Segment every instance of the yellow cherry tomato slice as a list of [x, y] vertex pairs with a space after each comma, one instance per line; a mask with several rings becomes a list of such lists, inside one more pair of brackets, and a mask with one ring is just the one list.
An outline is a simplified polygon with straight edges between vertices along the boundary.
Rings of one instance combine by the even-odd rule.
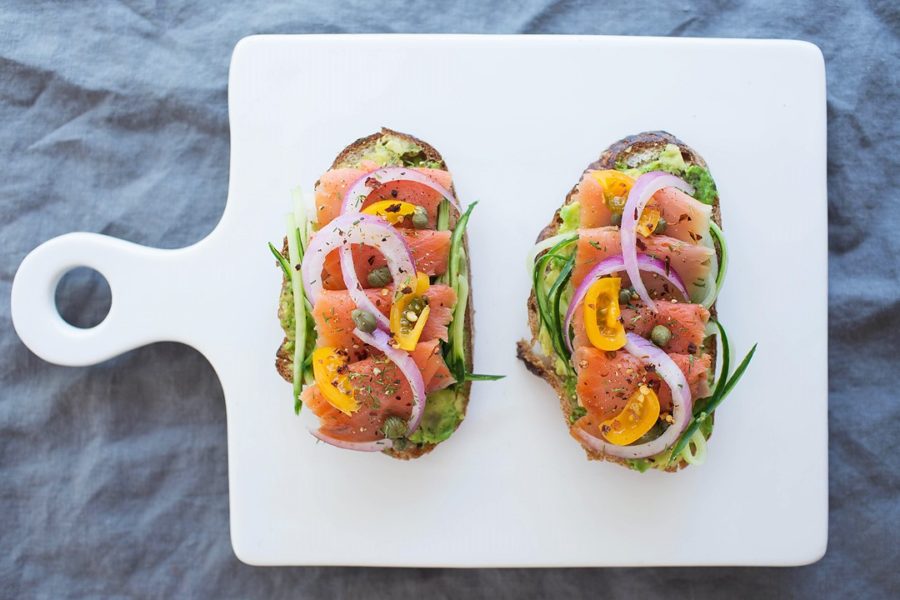
[[640, 234], [644, 237], [647, 237], [654, 232], [661, 217], [661, 213], [656, 207], [647, 205], [641, 214], [635, 229]]
[[659, 400], [655, 392], [649, 386], [641, 385], [629, 398], [626, 405], [620, 413], [614, 417], [601, 423], [600, 428], [602, 434], [606, 440], [613, 444], [623, 446], [633, 443], [650, 430], [658, 420], [660, 412]]
[[614, 212], [621, 213], [628, 195], [634, 184], [634, 179], [624, 173], [614, 170], [599, 170], [592, 173], [593, 176], [603, 188], [605, 200], [609, 208]]
[[333, 347], [320, 347], [313, 352], [312, 358], [314, 377], [319, 389], [329, 404], [345, 414], [350, 415], [359, 408], [359, 404], [355, 397], [347, 372], [348, 358], [346, 352]]
[[620, 321], [621, 310], [619, 304], [619, 296], [621, 284], [621, 279], [617, 277], [604, 277], [594, 282], [586, 293], [583, 303], [583, 311], [585, 328], [590, 341], [597, 349], [608, 351], [617, 350], [625, 345], [626, 341], [624, 326]]
[[383, 218], [391, 224], [394, 225], [400, 222], [406, 217], [411, 216], [415, 213], [416, 206], [410, 203], [398, 200], [386, 200], [373, 203], [361, 212], [365, 214], [375, 215]]
[[[415, 287], [410, 289], [409, 293], [402, 293], [394, 299], [390, 313], [390, 327], [397, 348], [408, 351], [414, 350], [430, 314], [430, 310], [425, 295], [430, 286], [429, 277], [423, 273], [418, 273], [416, 278]], [[422, 305], [417, 309], [414, 304]]]

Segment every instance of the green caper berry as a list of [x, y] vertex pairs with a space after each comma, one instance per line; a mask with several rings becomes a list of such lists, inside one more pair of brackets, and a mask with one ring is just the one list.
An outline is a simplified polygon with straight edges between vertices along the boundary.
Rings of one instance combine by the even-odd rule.
[[663, 234], [667, 227], [667, 223], [664, 218], [660, 217], [654, 230], [654, 234]]
[[620, 290], [619, 297], [619, 304], [627, 304], [631, 300], [632, 294], [631, 290], [627, 288]]
[[622, 218], [622, 213], [620, 212], [613, 212], [611, 215], [611, 224], [615, 226], [620, 226]]
[[404, 437], [407, 429], [407, 425], [405, 421], [399, 417], [395, 416], [389, 416], [382, 425], [382, 431], [387, 438], [392, 439], [396, 439]]
[[429, 225], [429, 220], [427, 211], [421, 206], [416, 206], [414, 212], [412, 216], [412, 221], [414, 228], [419, 229], [426, 229]]
[[351, 318], [358, 329], [364, 332], [369, 333], [373, 332], [376, 328], [377, 324], [374, 316], [370, 312], [359, 309], [354, 309], [351, 313]]
[[383, 287], [387, 285], [391, 282], [392, 278], [389, 268], [385, 266], [379, 267], [370, 271], [367, 277], [367, 281], [371, 287]]
[[651, 332], [651, 339], [653, 343], [660, 347], [666, 346], [671, 339], [672, 335], [669, 329], [662, 325], [656, 325]]

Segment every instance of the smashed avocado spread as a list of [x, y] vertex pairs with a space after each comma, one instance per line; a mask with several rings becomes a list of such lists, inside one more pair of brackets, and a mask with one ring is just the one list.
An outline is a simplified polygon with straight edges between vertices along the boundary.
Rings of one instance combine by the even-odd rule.
[[687, 165], [684, 160], [679, 147], [674, 144], [667, 144], [657, 159], [646, 163], [636, 168], [630, 168], [624, 164], [617, 164], [616, 168], [635, 179], [644, 173], [652, 171], [665, 171], [681, 177], [695, 188], [694, 197], [701, 202], [709, 205], [713, 204], [717, 195], [715, 183], [707, 170], [697, 165]]
[[576, 201], [565, 205], [560, 208], [559, 212], [562, 222], [558, 229], [558, 234], [568, 233], [568, 232], [577, 230], [580, 225], [580, 210], [581, 206], [580, 202]]
[[428, 160], [423, 148], [412, 142], [395, 136], [383, 135], [373, 146], [373, 147], [360, 157], [360, 160], [370, 160], [381, 166], [399, 166], [429, 168], [442, 168], [441, 164], [435, 161]]
[[447, 439], [455, 430], [463, 418], [464, 397], [452, 388], [447, 388], [432, 393], [428, 395], [425, 409], [419, 427], [410, 437], [410, 441], [419, 444], [428, 443], [437, 444]]
[[684, 174], [684, 179], [695, 188], [694, 197], [701, 202], [709, 205], [713, 204], [718, 194], [715, 184], [711, 176], [707, 170], [696, 165], [691, 165]]

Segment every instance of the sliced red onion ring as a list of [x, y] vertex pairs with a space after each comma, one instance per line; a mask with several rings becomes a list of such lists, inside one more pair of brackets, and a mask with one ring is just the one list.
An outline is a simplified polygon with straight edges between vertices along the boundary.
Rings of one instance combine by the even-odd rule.
[[631, 283], [640, 297], [650, 309], [655, 311], [656, 307], [641, 279], [637, 262], [636, 233], [636, 224], [648, 201], [656, 192], [668, 187], [674, 187], [690, 195], [694, 194], [694, 188], [677, 176], [661, 171], [653, 171], [642, 175], [636, 180], [630, 191], [623, 211], [620, 231], [622, 254], [624, 259], [625, 269], [631, 279]]
[[[573, 351], [569, 332], [572, 319], [577, 307], [581, 304], [590, 287], [597, 279], [615, 272], [626, 270], [623, 255], [614, 255], [598, 263], [585, 277], [575, 292], [567, 310], [563, 330], [565, 341], [569, 350]], [[664, 262], [644, 254], [637, 254], [637, 262], [639, 270], [656, 274], [662, 276], [675, 286], [685, 300], [689, 301], [690, 297], [679, 275], [671, 268], [667, 269]]]
[[[458, 212], [462, 212], [457, 201], [451, 192], [423, 173], [407, 167], [385, 167], [366, 174], [359, 178], [349, 189], [345, 195], [341, 213], [359, 212], [360, 208], [370, 193], [378, 186], [397, 181], [412, 181], [423, 185], [441, 194]], [[376, 186], [371, 185], [370, 179], [375, 181]]]
[[657, 374], [671, 388], [674, 422], [657, 438], [644, 444], [624, 446], [612, 444], [587, 432], [580, 428], [575, 428], [575, 434], [594, 451], [604, 454], [629, 459], [651, 457], [664, 451], [676, 442], [692, 417], [692, 399], [687, 380], [679, 368], [665, 352], [648, 340], [632, 333], [627, 333], [625, 350], [646, 364], [654, 366]]
[[395, 284], [395, 295], [402, 289], [409, 279], [416, 276], [415, 263], [404, 238], [385, 220], [376, 216], [360, 214], [346, 214], [335, 218], [316, 233], [308, 247], [302, 263], [302, 275], [305, 290], [311, 304], [315, 304], [323, 289], [321, 275], [326, 256], [335, 249], [340, 248], [342, 273], [350, 296], [358, 308], [371, 312], [381, 327], [389, 329], [389, 319], [369, 300], [357, 278], [350, 244], [364, 244], [377, 248], [384, 256]]
[[392, 439], [384, 439], [365, 442], [353, 442], [337, 439], [317, 429], [310, 428], [309, 432], [318, 439], [331, 445], [344, 449], [366, 452], [376, 452], [390, 449], [393, 445]]
[[421, 372], [409, 353], [395, 348], [390, 344], [391, 338], [385, 331], [376, 330], [371, 334], [362, 331], [357, 328], [353, 330], [354, 335], [365, 343], [383, 352], [388, 359], [395, 363], [409, 383], [412, 391], [413, 399], [413, 404], [408, 424], [407, 436], [412, 434], [418, 428], [426, 403], [425, 387]]

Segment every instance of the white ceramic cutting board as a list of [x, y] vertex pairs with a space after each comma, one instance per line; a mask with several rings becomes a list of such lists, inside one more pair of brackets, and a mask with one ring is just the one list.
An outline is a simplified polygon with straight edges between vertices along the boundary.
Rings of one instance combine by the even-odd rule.
[[[28, 347], [49, 362], [88, 366], [145, 343], [171, 339], [191, 345], [206, 355], [222, 381], [227, 408], [232, 542], [239, 559], [252, 564], [442, 566], [785, 565], [813, 562], [823, 555], [827, 538], [827, 261], [825, 84], [823, 58], [817, 47], [801, 42], [552, 36], [322, 36], [255, 36], [240, 41], [233, 55], [229, 85], [232, 154], [228, 203], [221, 222], [210, 236], [187, 249], [156, 250], [95, 234], [75, 233], [51, 240], [27, 255], [13, 283], [12, 306], [15, 328]], [[719, 187], [732, 264], [718, 307], [737, 354], [759, 341], [758, 353], [744, 380], [718, 412], [707, 464], [674, 475], [636, 472], [588, 461], [568, 434], [551, 389], [515, 361], [515, 341], [527, 334], [525, 304], [530, 282], [524, 263], [531, 243], [586, 167], [611, 141], [649, 129], [668, 129], [706, 157]], [[476, 313], [476, 371], [508, 375], [500, 382], [474, 384], [468, 417], [454, 436], [420, 461], [402, 462], [380, 455], [345, 452], [315, 441], [292, 411], [290, 388], [273, 370], [273, 354], [282, 337], [275, 314], [281, 276], [265, 244], [281, 240], [291, 187], [310, 187], [343, 146], [383, 125], [421, 137], [443, 152], [464, 203], [480, 200], [469, 228]], [[113, 303], [105, 322], [83, 331], [65, 324], [56, 311], [53, 292], [62, 273], [81, 265], [96, 268], [110, 281]]]

